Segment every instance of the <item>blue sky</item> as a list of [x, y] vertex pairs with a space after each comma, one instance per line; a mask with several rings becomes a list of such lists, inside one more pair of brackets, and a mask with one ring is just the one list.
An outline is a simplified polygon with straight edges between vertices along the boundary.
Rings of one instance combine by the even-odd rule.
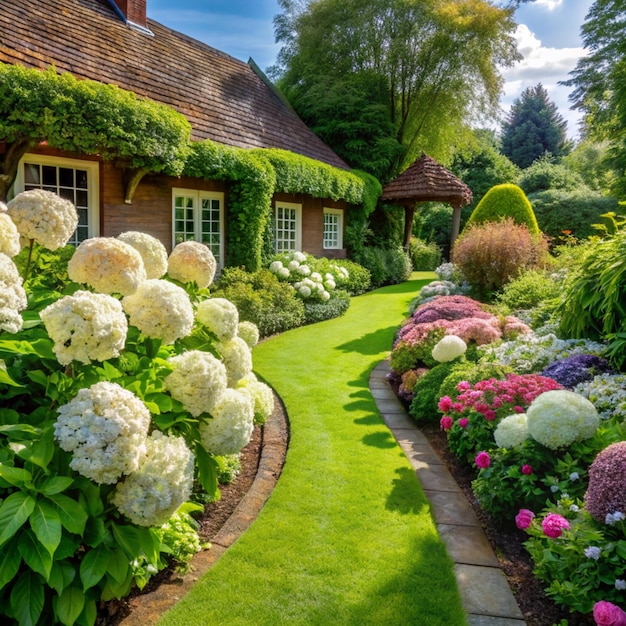
[[[577, 61], [585, 52], [580, 41], [580, 28], [593, 0], [536, 0], [522, 5], [516, 13], [516, 20], [519, 24], [517, 35], [519, 48], [525, 59], [503, 73], [506, 82], [502, 104], [503, 113], [507, 112], [511, 104], [525, 88], [534, 86], [541, 82], [561, 114], [568, 122], [568, 135], [575, 139], [579, 115], [569, 110], [569, 88], [559, 86], [557, 81], [566, 80]], [[279, 47], [274, 40], [273, 18], [280, 10], [276, 0], [147, 0], [148, 17], [206, 43], [243, 61], [251, 57], [262, 70], [274, 64]]]

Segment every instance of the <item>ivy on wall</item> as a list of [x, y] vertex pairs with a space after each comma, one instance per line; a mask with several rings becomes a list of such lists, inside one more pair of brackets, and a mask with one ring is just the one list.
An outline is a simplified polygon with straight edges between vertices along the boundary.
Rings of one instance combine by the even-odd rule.
[[50, 147], [86, 154], [98, 154], [103, 160], [112, 160], [130, 172], [136, 185], [144, 173], [188, 176], [226, 182], [228, 195], [228, 266], [244, 266], [251, 272], [262, 266], [271, 220], [271, 200], [274, 192], [301, 193], [314, 197], [345, 201], [350, 205], [349, 220], [362, 225], [374, 208], [381, 193], [381, 185], [375, 178], [363, 172], [343, 170], [301, 155], [278, 149], [245, 149], [229, 147], [209, 141], [190, 142], [191, 127], [186, 118], [169, 106], [139, 98], [132, 92], [91, 80], [79, 80], [68, 73], [58, 74], [53, 66], [44, 71], [0, 63], [0, 148], [4, 143], [4, 151], [0, 150], [0, 200], [4, 200], [15, 179], [19, 162], [23, 155], [45, 140]]

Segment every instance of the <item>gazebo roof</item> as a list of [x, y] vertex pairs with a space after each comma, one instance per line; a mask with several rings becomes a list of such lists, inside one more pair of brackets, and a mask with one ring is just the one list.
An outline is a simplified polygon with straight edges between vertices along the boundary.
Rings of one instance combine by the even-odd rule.
[[423, 152], [418, 159], [395, 179], [384, 187], [381, 197], [381, 201], [394, 201], [401, 205], [414, 205], [419, 202], [428, 201], [443, 202], [451, 205], [455, 208], [459, 208], [470, 203], [472, 199], [472, 193], [469, 187], [448, 170]]

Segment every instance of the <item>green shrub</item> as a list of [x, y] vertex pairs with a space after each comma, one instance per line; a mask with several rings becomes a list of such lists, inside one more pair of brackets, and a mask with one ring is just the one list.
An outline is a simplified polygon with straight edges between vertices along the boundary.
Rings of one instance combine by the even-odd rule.
[[408, 279], [412, 270], [411, 262], [408, 256], [400, 246], [392, 248], [382, 248], [366, 247], [356, 256], [355, 261], [364, 267], [370, 272], [371, 278], [371, 287], [376, 288], [384, 285], [401, 283]]
[[437, 244], [433, 242], [427, 242], [419, 238], [411, 237], [409, 251], [413, 269], [420, 271], [434, 271], [441, 263], [442, 255], [441, 250]]
[[355, 262], [345, 259], [333, 260], [332, 263], [340, 267], [343, 267], [348, 270], [349, 274], [348, 278], [342, 283], [341, 288], [348, 292], [352, 296], [360, 295], [368, 291], [371, 286], [371, 276], [369, 271], [364, 267]]
[[438, 363], [432, 356], [432, 350], [437, 343], [441, 340], [446, 333], [444, 327], [436, 327], [429, 331], [425, 337], [419, 342], [411, 343], [401, 340], [396, 343], [390, 355], [390, 366], [393, 371], [399, 374], [403, 374], [409, 370], [425, 366], [432, 367]]
[[304, 309], [305, 323], [310, 324], [338, 317], [344, 314], [349, 307], [350, 303], [350, 296], [346, 291], [340, 290], [334, 290], [329, 300], [325, 302], [304, 302]]
[[511, 218], [514, 223], [526, 226], [531, 234], [538, 235], [540, 231], [532, 206], [521, 188], [513, 184], [501, 184], [493, 187], [488, 191], [478, 204], [467, 221], [464, 233], [469, 226], [501, 221], [503, 219]]
[[455, 361], [440, 363], [435, 366], [418, 379], [413, 389], [414, 397], [409, 409], [409, 413], [414, 420], [419, 423], [435, 423], [439, 421], [440, 417], [437, 409], [437, 405], [439, 400], [439, 387], [456, 365]]
[[531, 165], [523, 170], [518, 179], [518, 183], [522, 190], [527, 194], [550, 190], [574, 191], [578, 189], [585, 188], [585, 184], [581, 176], [572, 169], [564, 165], [555, 163], [546, 158], [539, 158]]
[[503, 221], [470, 226], [455, 243], [451, 260], [459, 266], [468, 282], [480, 298], [488, 299], [523, 270], [543, 265], [547, 256], [547, 241], [540, 236], [532, 235], [526, 226], [515, 223], [511, 217]]
[[466, 381], [473, 385], [482, 380], [493, 378], [497, 380], [501, 380], [505, 379], [507, 374], [515, 371], [510, 367], [501, 365], [494, 363], [479, 363], [463, 362], [455, 365], [441, 384], [438, 391], [438, 399], [445, 396], [452, 398], [459, 394], [458, 385], [461, 381]]
[[249, 321], [255, 323], [259, 329], [260, 337], [266, 337], [302, 325], [305, 319], [303, 302], [296, 297], [292, 288], [287, 283], [280, 283], [276, 277], [268, 270], [263, 269], [253, 273], [248, 273], [240, 268], [225, 268], [212, 296], [227, 298], [238, 308], [240, 321]]
[[626, 364], [626, 230], [621, 230], [614, 237], [594, 243], [571, 281], [567, 283], [565, 296], [561, 310], [561, 331], [568, 337], [579, 338], [584, 337], [611, 341], [607, 355], [616, 367], [621, 368]]
[[620, 208], [618, 201], [614, 198], [603, 196], [596, 192], [582, 191], [549, 190], [529, 195], [537, 221], [542, 232], [558, 241], [563, 235], [564, 231], [579, 240], [598, 234], [598, 232], [592, 225], [601, 221], [601, 216], [609, 211], [619, 212]]
[[531, 309], [541, 304], [545, 301], [558, 297], [561, 291], [561, 281], [557, 280], [548, 273], [534, 269], [524, 270], [518, 277], [505, 284], [501, 291], [496, 298], [497, 302], [506, 306], [509, 310]]

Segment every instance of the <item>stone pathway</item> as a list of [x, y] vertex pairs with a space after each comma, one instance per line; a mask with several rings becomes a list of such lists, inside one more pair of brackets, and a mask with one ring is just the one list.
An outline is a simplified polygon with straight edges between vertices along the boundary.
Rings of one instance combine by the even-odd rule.
[[390, 372], [389, 361], [382, 361], [372, 372], [370, 379], [370, 390], [384, 421], [405, 453], [416, 473], [432, 509], [432, 513], [440, 535], [447, 547], [448, 553], [455, 564], [455, 572], [463, 604], [468, 616], [468, 626], [523, 626], [525, 621], [491, 546], [484, 534], [478, 518], [451, 474], [412, 419], [408, 415], [385, 377]]

